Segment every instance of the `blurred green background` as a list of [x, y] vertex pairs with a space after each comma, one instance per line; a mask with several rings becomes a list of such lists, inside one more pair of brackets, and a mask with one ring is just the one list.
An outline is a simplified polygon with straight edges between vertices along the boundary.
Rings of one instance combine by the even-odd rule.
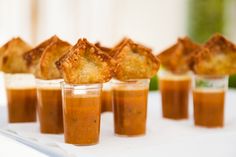
[[[227, 16], [225, 15], [227, 12], [227, 4], [229, 4], [231, 0], [188, 0], [187, 15], [187, 32], [189, 37], [194, 41], [198, 43], [203, 43], [213, 34], [217, 32], [225, 35], [227, 33], [225, 33], [227, 26]], [[150, 86], [150, 90], [158, 90], [158, 80], [157, 76], [155, 76], [151, 79]], [[229, 77], [229, 87], [232, 88], [236, 88], [236, 75], [234, 75]], [[236, 9], [236, 6], [233, 7]]]

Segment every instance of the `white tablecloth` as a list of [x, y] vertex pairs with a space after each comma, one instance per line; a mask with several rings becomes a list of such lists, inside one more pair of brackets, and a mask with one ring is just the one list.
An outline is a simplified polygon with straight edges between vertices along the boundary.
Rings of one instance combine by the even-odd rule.
[[47, 155], [38, 152], [38, 151], [20, 143], [16, 142], [13, 140], [8, 138], [3, 135], [0, 135], [0, 148], [1, 146], [0, 152], [1, 156], [8, 157], [14, 157], [19, 156], [26, 157], [30, 156], [31, 157], [47, 157]]
[[92, 146], [76, 146], [63, 143], [63, 135], [47, 135], [39, 133], [39, 127], [37, 123], [13, 124], [7, 124], [6, 109], [5, 105], [0, 107], [0, 127], [15, 133], [16, 135], [44, 146], [54, 151], [56, 151], [67, 156], [91, 157], [92, 156], [100, 157], [111, 156], [115, 157], [118, 156], [126, 157], [135, 156], [150, 156], [167, 157], [165, 156], [186, 157], [212, 156], [217, 157], [236, 157], [236, 90], [229, 90], [226, 96], [225, 119], [225, 127], [222, 129], [211, 129], [196, 127], [193, 125], [192, 106], [192, 99], [190, 99], [190, 116], [188, 120], [175, 121], [171, 120], [163, 119], [161, 115], [161, 107], [160, 92], [150, 92], [149, 97], [147, 127], [147, 132], [145, 136], [128, 138], [115, 136], [113, 132], [113, 117], [112, 113], [106, 113], [102, 114], [101, 127], [101, 135], [99, 144]]

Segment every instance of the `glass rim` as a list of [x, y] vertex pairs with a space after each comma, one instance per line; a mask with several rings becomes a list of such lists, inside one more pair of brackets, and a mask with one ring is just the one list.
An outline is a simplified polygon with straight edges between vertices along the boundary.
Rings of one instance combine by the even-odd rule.
[[62, 89], [97, 89], [102, 88], [103, 84], [104, 83], [100, 83], [86, 84], [74, 84], [66, 83], [65, 81], [61, 81], [63, 82], [60, 82], [60, 85]]
[[5, 88], [8, 89], [19, 89], [32, 88], [36, 88], [36, 84], [34, 75], [30, 73], [13, 73], [15, 74], [8, 73], [4, 73], [3, 80], [4, 78]]
[[11, 76], [19, 76], [28, 75], [26, 76], [30, 75], [34, 76], [34, 74], [32, 73], [9, 73], [3, 72], [4, 75]]
[[195, 79], [196, 78], [200, 78], [213, 79], [222, 79], [227, 78], [230, 76], [228, 75], [204, 75], [198, 74], [194, 74]]
[[187, 80], [191, 80], [192, 78], [193, 73], [190, 71], [188, 71], [184, 73], [177, 74], [172, 72], [168, 70], [162, 70], [164, 69], [160, 70], [159, 70], [157, 74], [157, 75], [160, 80], [164, 80], [177, 81]]
[[60, 83], [64, 81], [62, 78], [58, 79], [51, 79], [49, 80], [36, 78], [37, 79], [35, 79], [37, 84], [37, 82], [44, 83], [50, 83], [54, 84], [55, 82], [55, 84]]
[[193, 86], [193, 90], [201, 89], [202, 90], [227, 90], [228, 88], [228, 76], [226, 75], [195, 75], [194, 77]]
[[59, 84], [64, 80], [62, 79], [57, 79], [49, 80], [37, 79], [36, 77], [36, 88], [39, 89], [51, 89], [49, 90], [57, 89], [61, 89], [61, 85]]
[[147, 79], [143, 78], [145, 79], [131, 79], [123, 81], [124, 80], [112, 79], [111, 82], [113, 84], [118, 84], [116, 83], [121, 84], [128, 84], [126, 83], [131, 84], [135, 84], [141, 82], [139, 83], [144, 82], [150, 82], [150, 78], [145, 78]]
[[164, 74], [177, 75], [177, 76], [180, 75], [185, 75], [192, 74], [194, 73], [190, 70], [187, 71], [183, 73], [178, 73], [180, 74], [176, 73], [172, 72], [172, 71], [167, 69], [161, 68], [157, 73], [157, 75]]
[[112, 85], [111, 81], [110, 81], [103, 83], [102, 90], [107, 91], [113, 90], [112, 89]]

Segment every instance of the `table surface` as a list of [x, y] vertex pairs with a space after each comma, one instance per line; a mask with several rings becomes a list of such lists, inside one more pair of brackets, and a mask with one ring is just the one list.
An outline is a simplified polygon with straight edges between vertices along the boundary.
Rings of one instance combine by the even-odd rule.
[[[188, 120], [181, 120], [179, 121], [164, 119], [161, 114], [161, 101], [159, 92], [150, 92], [149, 95], [148, 109], [147, 126], [147, 132], [145, 136], [135, 137], [118, 137], [114, 135], [113, 126], [113, 113], [103, 113], [101, 116], [101, 132], [99, 144], [92, 146], [77, 146], [66, 144], [64, 142], [63, 135], [58, 135], [40, 134], [38, 123], [7, 124], [7, 116], [5, 100], [1, 99], [0, 114], [0, 128], [6, 131], [13, 133], [22, 138], [35, 143], [39, 146], [43, 146], [53, 151], [66, 156], [81, 156], [85, 157], [98, 156], [114, 156], [112, 157], [121, 156], [154, 156], [164, 157], [167, 156], [185, 157], [194, 156], [234, 157], [236, 156], [236, 109], [236, 90], [230, 89], [226, 95], [225, 116], [225, 128], [211, 129], [203, 128], [194, 126], [193, 122], [192, 105], [191, 97], [190, 95], [189, 110], [190, 116]], [[2, 146], [1, 141], [0, 144]]]

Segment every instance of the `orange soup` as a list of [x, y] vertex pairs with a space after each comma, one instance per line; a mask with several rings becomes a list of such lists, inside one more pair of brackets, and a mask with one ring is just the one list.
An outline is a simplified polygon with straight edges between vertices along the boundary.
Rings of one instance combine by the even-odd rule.
[[115, 88], [113, 91], [113, 97], [114, 105], [113, 107], [114, 115], [115, 133], [119, 135], [133, 136], [137, 135], [141, 135], [145, 134], [146, 130], [146, 126], [147, 108], [147, 103], [148, 89], [144, 89], [130, 90], [120, 88]]
[[36, 89], [34, 88], [17, 89], [12, 89], [8, 88], [7, 90], [8, 108], [8, 115], [9, 121], [10, 123], [21, 122], [35, 122], [36, 120], [36, 108], [37, 102]]
[[112, 110], [112, 90], [102, 90], [102, 95], [101, 93], [102, 99], [101, 108], [101, 112], [111, 112]]
[[101, 100], [100, 96], [86, 95], [65, 95], [64, 98], [63, 112], [64, 116], [64, 131], [65, 141], [66, 143], [82, 145], [89, 145], [98, 143], [99, 139], [100, 127], [100, 116]]
[[188, 118], [188, 107], [189, 95], [189, 91], [191, 86], [191, 82], [190, 78], [186, 77], [185, 79], [163, 79], [163, 78], [159, 80], [161, 96], [162, 96], [162, 109], [163, 117], [172, 119], [176, 119], [176, 120], [180, 119], [184, 119]]
[[199, 90], [195, 90], [193, 91], [194, 107], [194, 115], [195, 125], [210, 127], [223, 127], [224, 123], [224, 105], [225, 91], [223, 90], [216, 90], [209, 91]]
[[40, 131], [43, 133], [63, 133], [63, 121], [62, 104], [62, 100], [61, 89], [53, 88], [49, 89], [51, 88], [38, 88], [37, 92], [38, 96], [38, 110], [40, 125]]

